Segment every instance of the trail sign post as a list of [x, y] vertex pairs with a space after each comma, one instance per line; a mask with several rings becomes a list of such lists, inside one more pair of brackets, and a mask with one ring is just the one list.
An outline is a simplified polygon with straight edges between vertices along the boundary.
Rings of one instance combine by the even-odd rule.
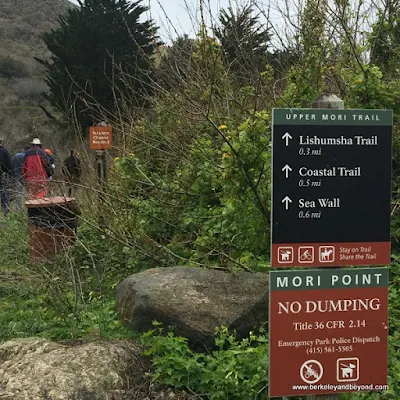
[[[344, 109], [344, 102], [334, 94], [324, 94], [318, 97], [312, 104], [312, 108], [325, 109], [325, 108], [334, 109]], [[316, 395], [310, 395], [305, 398], [308, 400], [339, 400], [339, 395], [336, 393], [330, 393], [332, 394]]]
[[388, 110], [299, 109], [274, 109], [272, 123], [273, 161], [272, 186], [271, 267], [324, 267], [358, 265], [385, 265], [390, 263], [391, 160], [392, 148], [392, 111]]
[[388, 349], [388, 268], [374, 268], [283, 270], [270, 272], [269, 340], [270, 365], [269, 372], [269, 397], [312, 395], [358, 391], [383, 390], [387, 389]]
[[[99, 185], [100, 186], [99, 195], [100, 204], [105, 203], [105, 196], [107, 180], [107, 171], [106, 150], [112, 148], [112, 127], [108, 125], [103, 121], [94, 126], [89, 127], [90, 149], [95, 150], [95, 167], [97, 174]], [[106, 224], [102, 213], [100, 213], [99, 222], [100, 227], [105, 228]]]

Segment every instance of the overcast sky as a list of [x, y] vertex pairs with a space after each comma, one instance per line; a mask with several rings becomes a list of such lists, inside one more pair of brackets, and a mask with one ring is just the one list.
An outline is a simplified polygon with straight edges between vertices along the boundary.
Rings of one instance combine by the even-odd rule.
[[[144, 0], [143, 4], [147, 5], [150, 9], [149, 13], [152, 18], [160, 28], [160, 36], [163, 41], [168, 41], [168, 38], [175, 37], [179, 34], [186, 33], [193, 37], [198, 30], [198, 26], [193, 26], [193, 21], [199, 21], [199, 0]], [[230, 4], [235, 9], [238, 4], [240, 5], [248, 3], [248, 0], [204, 0], [207, 8], [205, 17], [208, 25], [210, 25], [210, 21], [216, 18], [219, 8], [227, 8]], [[76, 0], [71, 0], [73, 3], [78, 4]]]

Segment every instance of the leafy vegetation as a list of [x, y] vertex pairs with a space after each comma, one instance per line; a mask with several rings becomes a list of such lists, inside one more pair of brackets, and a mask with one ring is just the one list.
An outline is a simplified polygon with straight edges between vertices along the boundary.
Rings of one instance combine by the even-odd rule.
[[[384, 393], [354, 393], [341, 396], [346, 399], [397, 399], [400, 395], [399, 325], [400, 295], [400, 202], [399, 75], [398, 30], [399, 2], [365, 9], [362, 2], [339, 1], [332, 3], [309, 0], [299, 10], [298, 21], [283, 15], [293, 32], [283, 37], [266, 28], [250, 8], [222, 11], [214, 32], [207, 29], [202, 19], [197, 37], [181, 36], [161, 52], [152, 40], [154, 29], [150, 23], [137, 23], [144, 8], [136, 3], [129, 7], [125, 1], [102, 1], [105, 12], [92, 0], [86, 2], [81, 10], [73, 10], [61, 20], [61, 27], [45, 35], [49, 49], [61, 43], [63, 52], [54, 51], [53, 64], [46, 63], [53, 105], [67, 115], [74, 103], [81, 123], [87, 117], [106, 116], [113, 127], [115, 148], [110, 152], [107, 190], [99, 203], [95, 176], [89, 167], [83, 187], [82, 212], [76, 246], [58, 256], [54, 263], [31, 265], [28, 260], [26, 219], [17, 213], [1, 220], [0, 263], [3, 279], [0, 285], [0, 339], [34, 335], [62, 339], [132, 336], [117, 321], [113, 311], [116, 285], [126, 276], [148, 268], [180, 265], [215, 267], [229, 271], [243, 270], [268, 272], [269, 262], [271, 155], [271, 108], [276, 107], [309, 107], [321, 93], [334, 93], [343, 99], [347, 108], [390, 108], [394, 114], [392, 241], [393, 261], [391, 266], [389, 351], [390, 389]], [[216, 333], [217, 350], [209, 354], [198, 354], [191, 351], [185, 338], [177, 337], [156, 324], [154, 330], [140, 337], [153, 363], [153, 379], [208, 399], [219, 400], [266, 399], [268, 345], [265, 332], [251, 333], [247, 339], [237, 340], [233, 333], [221, 327]], [[87, 48], [100, 33], [106, 37], [102, 43], [112, 48], [115, 35], [122, 35], [121, 53], [139, 50], [126, 35], [125, 27], [107, 31], [108, 24], [92, 32], [88, 23], [71, 33], [67, 28], [83, 19], [88, 22], [97, 13], [106, 20], [111, 16], [122, 17], [115, 11], [119, 7], [136, 28], [144, 29], [144, 54], [139, 74], [133, 69], [116, 104], [113, 95], [119, 93], [123, 73], [113, 87], [111, 78], [114, 66], [105, 51], [96, 47]], [[76, 103], [76, 86], [72, 98], [64, 101], [61, 92], [68, 93], [71, 87], [61, 60], [70, 60], [69, 68], [82, 78], [78, 85], [86, 88], [100, 76], [97, 89], [82, 90]], [[106, 70], [88, 68], [85, 73], [78, 74], [88, 55], [97, 63], [106, 55]], [[128, 98], [129, 93], [136, 93], [139, 80], [146, 86], [146, 101], [139, 110], [136, 98]], [[100, 88], [105, 88], [106, 98], [97, 95]], [[151, 76], [142, 76], [145, 69], [151, 69]], [[71, 40], [80, 44], [72, 49]]]
[[[71, 265], [71, 253], [64, 254], [53, 264], [44, 264], [34, 265], [29, 263], [29, 251], [27, 221], [25, 217], [18, 213], [12, 213], [5, 219], [0, 219], [0, 228], [6, 240], [0, 241], [0, 340], [7, 340], [18, 337], [38, 336], [58, 340], [77, 340], [83, 338], [89, 339], [131, 336], [125, 328], [120, 325], [115, 315], [114, 286], [119, 281], [114, 282], [115, 275], [105, 283], [100, 279], [96, 279], [103, 271], [93, 270], [87, 265], [88, 259], [93, 258], [104, 242], [99, 234], [97, 238], [83, 229], [82, 233], [85, 237], [85, 246], [91, 249], [92, 253], [82, 255], [82, 246], [77, 246], [75, 259], [82, 263], [78, 268]], [[107, 266], [115, 265], [112, 257], [107, 261], [100, 254]], [[74, 277], [76, 285], [80, 284], [81, 290], [77, 297], [77, 287], [73, 285]], [[84, 282], [76, 282], [79, 276], [83, 277]], [[113, 242], [109, 249], [112, 256]], [[64, 269], [70, 264], [67, 271]]]
[[217, 349], [210, 354], [193, 353], [187, 345], [187, 339], [175, 336], [172, 331], [163, 336], [163, 328], [154, 322], [156, 329], [142, 336], [142, 342], [147, 348], [146, 355], [151, 356], [154, 369], [152, 380], [160, 381], [173, 387], [200, 394], [204, 399], [217, 400], [231, 399], [252, 400], [256, 398], [266, 398], [268, 376], [267, 373], [268, 359], [266, 331], [261, 329], [258, 335], [250, 331], [248, 338], [239, 341], [224, 327], [216, 329], [215, 342]]

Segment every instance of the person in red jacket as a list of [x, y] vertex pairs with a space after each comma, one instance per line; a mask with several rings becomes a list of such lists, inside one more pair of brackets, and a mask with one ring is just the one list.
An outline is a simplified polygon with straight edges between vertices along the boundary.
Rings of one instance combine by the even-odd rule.
[[27, 185], [30, 199], [39, 199], [45, 197], [47, 193], [47, 186], [48, 180], [51, 175], [51, 167], [49, 158], [45, 151], [42, 149], [40, 139], [34, 138], [31, 144], [31, 148], [25, 152], [25, 158], [22, 167], [22, 179]]

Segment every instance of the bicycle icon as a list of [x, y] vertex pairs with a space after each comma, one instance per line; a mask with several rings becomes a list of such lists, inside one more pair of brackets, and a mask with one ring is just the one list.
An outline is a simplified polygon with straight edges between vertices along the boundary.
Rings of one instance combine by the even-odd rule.
[[298, 250], [298, 259], [300, 263], [310, 263], [314, 262], [314, 247], [310, 246], [300, 246]]
[[313, 255], [312, 255], [311, 251], [307, 250], [301, 255], [301, 261], [312, 261]]

